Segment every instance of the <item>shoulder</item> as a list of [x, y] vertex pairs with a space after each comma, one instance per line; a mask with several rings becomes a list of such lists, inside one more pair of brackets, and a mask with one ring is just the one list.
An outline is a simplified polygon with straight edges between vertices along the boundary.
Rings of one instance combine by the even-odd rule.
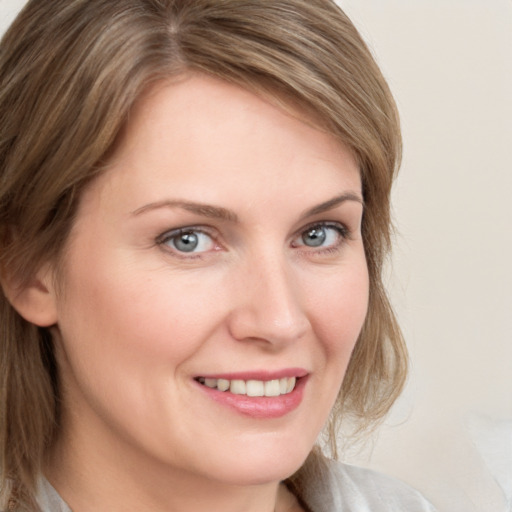
[[38, 482], [36, 499], [41, 512], [72, 512], [68, 506], [48, 481], [41, 475]]
[[371, 507], [367, 510], [378, 511], [436, 512], [433, 506], [415, 489], [400, 481], [373, 470], [341, 463], [330, 463], [331, 484], [335, 486], [334, 492], [338, 491], [339, 495], [349, 496], [352, 501], [359, 506], [365, 505]]
[[325, 463], [323, 472], [317, 474], [313, 482], [308, 482], [307, 497], [306, 502], [313, 512], [435, 512], [434, 508], [419, 492], [402, 482], [372, 470], [341, 463], [330, 461]]

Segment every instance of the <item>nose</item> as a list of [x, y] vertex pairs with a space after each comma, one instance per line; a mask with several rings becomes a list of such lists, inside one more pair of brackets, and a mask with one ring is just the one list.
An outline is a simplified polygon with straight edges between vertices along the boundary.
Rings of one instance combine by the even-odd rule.
[[296, 341], [304, 337], [311, 327], [309, 319], [302, 300], [303, 291], [298, 280], [286, 262], [277, 257], [259, 257], [244, 266], [237, 275], [236, 284], [235, 303], [229, 316], [228, 324], [231, 335], [238, 340], [258, 340], [266, 343], [270, 346], [276, 347]]

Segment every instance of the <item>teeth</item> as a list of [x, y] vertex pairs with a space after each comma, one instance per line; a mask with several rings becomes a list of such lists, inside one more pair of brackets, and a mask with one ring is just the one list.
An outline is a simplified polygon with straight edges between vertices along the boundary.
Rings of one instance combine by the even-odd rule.
[[222, 379], [218, 379], [217, 384], [217, 389], [221, 391], [227, 391], [230, 387], [230, 381], [228, 380]]
[[234, 394], [241, 395], [246, 395], [252, 397], [260, 397], [264, 396], [271, 397], [275, 397], [292, 392], [296, 384], [296, 377], [277, 379], [268, 381], [250, 380], [246, 381], [242, 380], [234, 380], [230, 381], [225, 379], [221, 379], [199, 378], [198, 381], [208, 387], [213, 389], [217, 389], [221, 391], [229, 391]]
[[263, 381], [249, 380], [246, 384], [246, 392], [247, 396], [258, 397], [264, 396], [265, 394], [265, 385]]
[[280, 384], [279, 380], [273, 380], [265, 382], [265, 396], [271, 397], [280, 395]]
[[217, 379], [205, 379], [204, 384], [208, 387], [212, 388], [216, 388], [217, 386]]
[[245, 395], [246, 393], [246, 385], [245, 381], [241, 380], [233, 380], [232, 382], [231, 380], [230, 391], [231, 393], [241, 395]]

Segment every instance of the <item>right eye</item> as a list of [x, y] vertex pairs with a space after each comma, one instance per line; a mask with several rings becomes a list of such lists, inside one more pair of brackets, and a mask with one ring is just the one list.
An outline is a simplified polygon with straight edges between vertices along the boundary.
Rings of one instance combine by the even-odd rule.
[[159, 237], [159, 243], [165, 245], [178, 252], [186, 254], [202, 253], [214, 250], [216, 245], [212, 237], [203, 231], [197, 229], [188, 228], [184, 229], [180, 229], [168, 232]]
[[334, 249], [340, 246], [347, 237], [348, 236], [347, 229], [339, 223], [327, 222], [321, 222], [310, 226], [297, 237], [293, 242], [293, 247], [305, 247], [311, 249], [316, 249], [320, 250], [327, 249]]

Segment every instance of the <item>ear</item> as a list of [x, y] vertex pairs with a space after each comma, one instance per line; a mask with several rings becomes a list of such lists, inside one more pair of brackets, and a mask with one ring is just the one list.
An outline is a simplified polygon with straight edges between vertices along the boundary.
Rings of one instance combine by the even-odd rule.
[[2, 278], [2, 287], [7, 298], [16, 311], [26, 320], [31, 323], [41, 327], [48, 327], [57, 324], [57, 308], [53, 277], [50, 267], [45, 265], [37, 273], [27, 284], [20, 285], [19, 280], [12, 278]]

